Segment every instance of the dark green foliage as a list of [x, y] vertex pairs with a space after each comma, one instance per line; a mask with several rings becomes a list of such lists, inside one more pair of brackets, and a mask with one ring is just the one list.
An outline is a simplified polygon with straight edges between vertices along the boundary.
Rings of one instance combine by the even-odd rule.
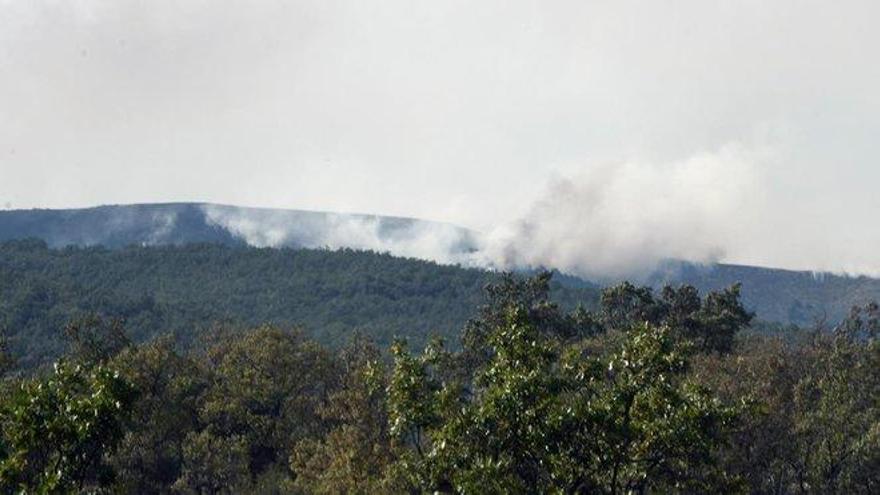
[[[457, 344], [459, 330], [483, 298], [482, 287], [497, 278], [491, 273], [367, 252], [312, 250], [237, 248], [214, 245], [196, 245], [156, 247], [49, 249], [40, 241], [13, 241], [0, 244], [0, 328], [8, 329], [10, 349], [22, 368], [33, 368], [65, 353], [67, 345], [60, 332], [69, 322], [93, 314], [123, 321], [130, 338], [137, 343], [172, 332], [183, 345], [198, 343], [198, 335], [218, 322], [245, 328], [266, 323], [303, 326], [317, 341], [332, 346], [344, 344], [355, 329], [387, 348], [396, 336], [406, 336], [414, 346], [425, 345], [430, 334], [438, 334]], [[597, 298], [593, 288], [567, 289], [554, 284], [553, 296], [572, 305], [582, 303], [591, 308]]]
[[721, 456], [727, 471], [741, 479], [752, 493], [876, 493], [880, 484], [880, 378], [877, 372], [880, 361], [880, 347], [862, 331], [872, 327], [873, 305], [853, 312], [853, 317], [840, 325], [833, 333], [815, 332], [808, 338], [765, 337], [753, 335], [744, 340], [731, 356], [705, 355], [697, 365], [695, 375], [719, 390], [722, 396], [732, 400], [742, 400], [748, 405], [745, 416]]
[[4, 377], [9, 372], [15, 369], [16, 361], [11, 354], [9, 347], [9, 344], [5, 329], [0, 328], [0, 378]]
[[824, 493], [877, 493], [880, 489], [880, 373], [880, 347], [877, 340], [877, 306], [872, 304], [862, 310], [856, 309], [851, 316], [838, 327], [833, 337], [819, 336], [815, 349], [816, 355], [813, 364], [797, 384], [794, 391], [794, 432], [800, 451], [809, 454], [804, 457], [798, 477], [799, 484]]
[[525, 318], [544, 332], [563, 340], [575, 340], [598, 334], [604, 331], [599, 318], [583, 309], [580, 305], [571, 313], [564, 312], [559, 305], [551, 300], [551, 272], [541, 272], [530, 278], [525, 278], [509, 273], [502, 274], [497, 282], [486, 285], [485, 290], [487, 302], [480, 307], [476, 316], [468, 320], [462, 332], [462, 344], [465, 352], [458, 359], [461, 371], [468, 373], [491, 357], [493, 349], [489, 342], [489, 337], [497, 328], [506, 324], [511, 308], [518, 308], [525, 313]]
[[167, 493], [170, 488], [182, 474], [184, 458], [184, 448], [188, 435], [199, 428], [199, 413], [206, 392], [210, 386], [208, 373], [194, 360], [175, 351], [169, 339], [165, 338], [137, 347], [129, 347], [114, 357], [110, 364], [141, 392], [133, 405], [132, 420], [116, 454], [111, 459], [118, 476], [117, 486], [123, 493]]
[[465, 383], [442, 380], [443, 352], [430, 346], [420, 358], [395, 348], [395, 368], [389, 383], [389, 409], [393, 432], [412, 449], [399, 458], [412, 486], [423, 492], [450, 491], [461, 493], [634, 493], [652, 491], [729, 489], [734, 486], [714, 459], [737, 413], [713, 397], [709, 391], [687, 380], [688, 346], [676, 341], [669, 329], [643, 323], [628, 330], [607, 356], [590, 356], [551, 328], [543, 330], [525, 305], [509, 305], [506, 321], [498, 323], [486, 333], [485, 343], [492, 350]]
[[2, 459], [0, 463], [0, 485], [5, 493], [17, 490], [28, 492], [57, 493], [76, 491], [93, 486], [106, 486], [114, 480], [114, 472], [105, 461], [105, 456], [115, 451], [123, 435], [125, 423], [135, 396], [135, 389], [116, 372], [102, 365], [85, 365], [62, 362], [56, 364], [54, 372], [46, 378], [25, 381], [16, 388], [11, 397], [5, 398], [0, 419], [2, 426]]
[[667, 286], [662, 289], [659, 298], [655, 297], [653, 291], [646, 287], [638, 287], [626, 282], [617, 286], [602, 290], [601, 309], [602, 322], [610, 329], [625, 329], [646, 323], [652, 325], [665, 325], [680, 337], [689, 341], [702, 352], [727, 352], [731, 350], [736, 334], [749, 326], [754, 316], [745, 309], [740, 300], [740, 285], [735, 285], [718, 292], [711, 292], [702, 301], [697, 290], [690, 286], [675, 288]]
[[720, 264], [706, 266], [672, 261], [669, 267], [659, 270], [647, 279], [646, 284], [657, 288], [666, 285], [690, 285], [703, 292], [719, 291], [734, 284], [743, 284], [742, 303], [756, 313], [761, 320], [803, 326], [815, 326], [818, 322], [827, 321], [835, 324], [846, 318], [852, 305], [862, 306], [872, 301], [880, 300], [880, 279], [863, 276], [852, 276], [736, 265]]
[[[320, 410], [330, 391], [335, 388], [338, 372], [329, 352], [295, 332], [286, 332], [270, 327], [263, 327], [225, 340], [213, 346], [204, 358], [203, 364], [211, 384], [201, 399], [197, 411], [197, 430], [189, 433], [184, 440], [181, 475], [174, 486], [179, 490], [193, 493], [214, 492], [221, 488], [235, 492], [246, 490], [262, 476], [276, 469], [286, 469], [292, 449], [297, 442], [326, 433], [326, 427], [321, 420]], [[226, 464], [218, 459], [218, 455], [233, 455]], [[219, 485], [205, 485], [211, 480]]]
[[69, 343], [68, 356], [81, 362], [92, 363], [105, 362], [123, 350], [131, 345], [123, 327], [122, 321], [118, 319], [107, 320], [94, 315], [89, 315], [71, 322], [64, 329], [64, 335]]
[[[227, 294], [208, 274], [218, 262], [223, 270], [237, 270], [237, 256], [266, 267], [257, 278], [241, 277], [232, 286], [252, 289], [241, 298], [259, 307], [271, 287], [257, 283], [260, 276], [278, 284], [286, 262], [323, 270], [323, 280], [302, 275], [321, 291], [329, 273], [343, 277], [334, 290], [364, 283], [373, 288], [337, 296], [375, 302], [386, 310], [398, 304], [414, 306], [401, 314], [411, 319], [433, 307], [400, 293], [401, 287], [435, 287], [441, 302], [463, 280], [486, 284], [485, 302], [463, 326], [463, 345], [446, 347], [438, 337], [413, 354], [400, 339], [388, 348], [355, 331], [341, 348], [327, 347], [301, 332], [267, 324], [250, 328], [205, 322], [203, 332], [157, 338], [145, 343], [130, 339], [119, 320], [90, 316], [60, 327], [58, 347], [68, 353], [53, 369], [21, 370], [5, 357], [0, 385], [0, 491], [122, 493], [671, 493], [873, 494], [880, 490], [880, 326], [876, 304], [856, 309], [834, 330], [806, 331], [783, 327], [746, 330], [752, 316], [742, 307], [738, 286], [705, 295], [688, 286], [653, 291], [626, 283], [606, 290], [595, 313], [570, 303], [572, 293], [556, 290], [549, 273], [526, 279], [407, 261], [398, 266], [403, 282], [366, 275], [400, 260], [351, 252], [233, 250], [211, 247], [147, 249], [50, 251], [32, 246], [6, 260], [33, 279], [6, 294], [33, 293], [37, 263], [59, 279], [27, 306], [50, 314], [69, 300], [87, 301], [100, 286], [65, 286], [70, 280], [111, 282], [99, 268], [84, 269], [80, 279], [64, 273], [93, 256], [156, 291], [153, 309], [170, 307], [161, 290], [183, 297], [197, 292], [162, 286], [167, 282], [192, 284], [163, 270], [169, 260], [181, 274], [200, 274], [205, 300]], [[336, 263], [366, 278], [349, 280], [326, 266]], [[104, 303], [130, 290], [118, 280]], [[152, 271], [127, 264], [151, 259]], [[14, 310], [6, 322], [25, 321]], [[10, 325], [10, 335], [28, 335]]]
[[327, 396], [327, 400], [319, 410], [321, 422], [327, 426], [327, 431], [323, 438], [307, 438], [297, 443], [290, 458], [290, 467], [295, 479], [294, 487], [306, 493], [379, 493], [389, 490], [384, 480], [385, 469], [392, 462], [394, 449], [391, 443], [385, 393], [386, 373], [378, 347], [357, 335], [340, 354], [337, 362], [341, 366], [338, 386]]

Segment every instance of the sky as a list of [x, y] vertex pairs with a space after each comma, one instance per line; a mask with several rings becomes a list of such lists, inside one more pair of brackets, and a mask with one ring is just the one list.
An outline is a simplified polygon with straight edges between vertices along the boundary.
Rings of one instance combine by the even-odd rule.
[[515, 264], [552, 265], [586, 273], [613, 271], [675, 258], [878, 275], [880, 271], [880, 193], [880, 123], [879, 2], [790, 0], [572, 1], [350, 0], [280, 1], [0, 0], [0, 208], [55, 208], [141, 202], [191, 201], [407, 216], [451, 222], [486, 234], [486, 256]]

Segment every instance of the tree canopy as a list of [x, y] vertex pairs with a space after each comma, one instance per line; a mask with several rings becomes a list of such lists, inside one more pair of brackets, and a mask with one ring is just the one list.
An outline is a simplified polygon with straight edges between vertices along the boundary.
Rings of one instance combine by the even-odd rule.
[[449, 346], [440, 336], [411, 350], [403, 338], [385, 346], [356, 331], [341, 348], [323, 345], [300, 329], [273, 325], [213, 327], [184, 346], [170, 335], [143, 343], [129, 337], [121, 322], [96, 316], [70, 322], [64, 331], [67, 353], [50, 369], [26, 370], [7, 359], [0, 398], [0, 492], [55, 493], [694, 493], [876, 493], [880, 484], [880, 359], [877, 306], [858, 307], [837, 327], [772, 335], [747, 331], [752, 316], [741, 306], [738, 287], [703, 295], [688, 285], [655, 291], [627, 283], [605, 290], [596, 309], [555, 303], [549, 273], [526, 278], [507, 274], [487, 285], [483, 302], [462, 326], [462, 346]]

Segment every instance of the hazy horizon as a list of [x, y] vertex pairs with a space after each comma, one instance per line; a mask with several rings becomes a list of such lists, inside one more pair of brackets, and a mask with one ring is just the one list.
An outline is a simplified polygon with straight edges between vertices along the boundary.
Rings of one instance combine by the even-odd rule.
[[627, 271], [670, 258], [873, 275], [880, 275], [880, 231], [871, 227], [880, 208], [877, 136], [880, 126], [880, 68], [870, 47], [880, 45], [880, 33], [873, 27], [880, 5], [869, 1], [685, 2], [427, 2], [413, 1], [181, 2], [0, 0], [0, 208], [61, 208], [116, 204], [193, 201], [248, 206], [400, 216], [447, 222], [487, 233], [486, 257], [499, 262], [551, 266], [584, 273]]

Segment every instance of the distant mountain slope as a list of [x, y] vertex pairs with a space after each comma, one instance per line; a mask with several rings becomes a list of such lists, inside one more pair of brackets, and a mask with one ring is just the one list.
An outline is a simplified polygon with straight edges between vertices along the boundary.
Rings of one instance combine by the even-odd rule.
[[860, 305], [873, 301], [880, 301], [880, 280], [866, 277], [853, 277], [828, 274], [727, 264], [701, 265], [677, 262], [670, 265], [650, 277], [648, 284], [659, 287], [665, 284], [690, 284], [703, 291], [717, 290], [735, 283], [742, 283], [743, 302], [763, 320], [801, 325], [811, 325], [824, 319], [830, 325], [840, 321], [854, 305]]
[[[735, 284], [741, 284], [742, 303], [751, 311], [755, 312], [759, 321], [810, 327], [821, 322], [831, 327], [844, 318], [853, 306], [880, 301], [880, 278], [858, 277], [730, 264], [700, 264], [678, 261], [667, 261], [652, 273], [632, 282], [659, 290], [666, 285], [692, 285], [702, 293], [721, 290]], [[587, 281], [572, 275], [558, 274], [553, 279], [566, 287], [577, 288], [589, 287], [598, 288], [618, 283], [612, 280]]]
[[175, 245], [203, 242], [217, 243], [234, 246], [247, 244], [259, 247], [351, 248], [388, 252], [403, 256], [429, 255], [442, 261], [454, 261], [455, 257], [475, 249], [475, 234], [467, 229], [447, 224], [407, 218], [261, 208], [250, 208], [202, 203], [167, 203], [161, 204], [121, 205], [61, 210], [20, 210], [0, 211], [0, 241], [31, 238], [43, 240], [51, 247], [100, 245], [112, 248], [134, 245]]
[[111, 248], [132, 245], [180, 244], [202, 242], [243, 245], [244, 241], [237, 238], [226, 229], [208, 222], [202, 204], [157, 204], [110, 206], [80, 209], [48, 210], [44, 209], [0, 211], [0, 241], [31, 238], [43, 240], [51, 247], [104, 245]]
[[[455, 343], [463, 323], [475, 313], [483, 298], [483, 286], [497, 276], [490, 272], [360, 251], [344, 250], [273, 249], [202, 244], [107, 249], [102, 247], [50, 249], [40, 240], [0, 242], [0, 327], [10, 332], [12, 348], [24, 367], [36, 365], [62, 352], [61, 328], [72, 318], [92, 313], [125, 318], [127, 330], [139, 341], [173, 331], [186, 342], [219, 320], [248, 325], [271, 323], [302, 326], [319, 341], [332, 344], [346, 341], [354, 330], [360, 330], [386, 347], [395, 336], [407, 337], [414, 346], [421, 346], [433, 332]], [[580, 303], [592, 308], [599, 296], [595, 289], [564, 288], [557, 284], [552, 296], [569, 309]]]
[[[170, 203], [162, 204], [125, 205], [65, 210], [22, 210], [0, 211], [0, 241], [30, 238], [42, 239], [51, 247], [100, 245], [108, 247], [180, 245], [205, 242], [240, 247], [247, 245], [261, 247], [347, 248], [389, 253], [396, 256], [435, 260], [442, 263], [471, 265], [475, 258], [471, 255], [479, 249], [479, 236], [475, 232], [452, 225], [415, 219], [349, 214], [240, 207], [200, 203]], [[679, 262], [668, 262], [655, 273], [644, 276], [648, 284], [659, 288], [664, 284], [692, 284], [703, 291], [716, 290], [737, 282], [743, 283], [743, 300], [762, 320], [809, 325], [824, 318], [833, 323], [843, 317], [852, 305], [880, 299], [880, 280], [723, 264], [705, 266]], [[572, 276], [559, 276], [558, 280], [566, 286], [576, 288], [593, 288], [598, 285]]]

